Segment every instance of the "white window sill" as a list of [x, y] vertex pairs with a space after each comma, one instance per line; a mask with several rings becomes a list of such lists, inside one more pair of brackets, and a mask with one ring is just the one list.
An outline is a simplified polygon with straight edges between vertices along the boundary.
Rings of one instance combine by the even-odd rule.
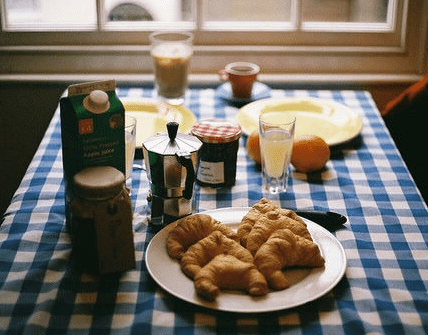
[[[308, 84], [312, 86], [321, 85], [342, 85], [346, 86], [353, 85], [378, 85], [396, 83], [410, 83], [418, 81], [422, 79], [424, 75], [412, 74], [259, 74], [259, 81], [267, 84], [276, 85], [297, 85]], [[113, 79], [119, 84], [142, 85], [153, 85], [154, 76], [150, 74], [126, 74], [122, 75], [114, 74], [0, 74], [0, 82], [22, 82], [49, 83], [68, 84], [72, 83]], [[189, 79], [190, 85], [216, 85], [220, 84], [219, 77], [215, 74], [191, 74]]]

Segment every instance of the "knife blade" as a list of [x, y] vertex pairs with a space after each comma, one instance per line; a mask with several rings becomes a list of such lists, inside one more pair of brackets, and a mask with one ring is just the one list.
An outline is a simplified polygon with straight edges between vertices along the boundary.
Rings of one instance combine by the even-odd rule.
[[347, 218], [343, 215], [335, 212], [307, 209], [309, 210], [295, 210], [296, 214], [300, 216], [310, 220], [318, 224], [326, 229], [331, 232], [333, 232], [341, 228], [343, 228], [343, 224], [347, 223]]

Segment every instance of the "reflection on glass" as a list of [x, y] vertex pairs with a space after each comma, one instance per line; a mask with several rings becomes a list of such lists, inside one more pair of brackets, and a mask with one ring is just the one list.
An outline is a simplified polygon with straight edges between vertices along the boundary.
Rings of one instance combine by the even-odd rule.
[[387, 21], [388, 6], [391, 0], [302, 0], [302, 21], [329, 22], [361, 22], [384, 23]]
[[[5, 0], [5, 6], [6, 12], [5, 16], [8, 29], [15, 30], [32, 28], [51, 29], [97, 29], [97, 17], [96, 0]], [[148, 0], [104, 0], [104, 16], [105, 22], [145, 22], [149, 21], [160, 22], [176, 22], [193, 20], [195, 16], [193, 10], [193, 0], [164, 0], [160, 1]]]
[[132, 22], [143, 21], [170, 22], [177, 22], [187, 20], [191, 15], [191, 0], [164, 0], [160, 1], [146, 0], [105, 0], [105, 13], [107, 22], [116, 21], [134, 21]]
[[[149, 0], [105, 0], [100, 2], [104, 5], [104, 19], [106, 23], [120, 22], [117, 27], [125, 26], [122, 22], [147, 22], [176, 23], [196, 20], [196, 2], [201, 1], [202, 20], [206, 22], [237, 22], [241, 23], [250, 22], [294, 22], [297, 16], [296, 9], [300, 8], [301, 22], [352, 22], [387, 23], [388, 8], [395, 2], [391, 0], [257, 0], [166, 0], [159, 1]], [[33, 28], [52, 29], [97, 29], [97, 19], [96, 0], [5, 0], [5, 13], [6, 29], [15, 30]]]
[[153, 21], [154, 19], [150, 12], [143, 7], [139, 5], [132, 3], [121, 3], [114, 7], [107, 13], [108, 21]]
[[67, 0], [6, 0], [5, 4], [7, 25], [12, 26], [50, 28], [81, 28], [96, 27], [97, 20], [96, 9], [96, 0], [75, 0], [71, 1]]
[[203, 5], [204, 21], [278, 21], [282, 22], [286, 21], [290, 21], [291, 5], [291, 0], [265, 0], [261, 1], [235, 0], [204, 0]]

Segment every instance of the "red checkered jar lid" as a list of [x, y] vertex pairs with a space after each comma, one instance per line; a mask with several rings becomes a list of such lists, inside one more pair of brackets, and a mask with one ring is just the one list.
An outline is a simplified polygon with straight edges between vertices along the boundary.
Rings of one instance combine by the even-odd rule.
[[214, 119], [210, 119], [201, 121], [193, 125], [191, 133], [205, 143], [228, 143], [237, 140], [241, 137], [242, 132], [240, 126], [232, 121], [228, 120]]

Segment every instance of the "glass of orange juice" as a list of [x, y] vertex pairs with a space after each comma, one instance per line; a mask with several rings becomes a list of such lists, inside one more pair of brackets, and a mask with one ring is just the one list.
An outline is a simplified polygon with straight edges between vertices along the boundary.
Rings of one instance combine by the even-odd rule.
[[273, 194], [286, 191], [287, 187], [289, 172], [289, 167], [292, 151], [295, 127], [296, 118], [292, 117], [281, 111], [267, 111], [260, 114], [259, 119], [259, 134], [261, 158], [262, 170], [262, 186], [265, 191]]

